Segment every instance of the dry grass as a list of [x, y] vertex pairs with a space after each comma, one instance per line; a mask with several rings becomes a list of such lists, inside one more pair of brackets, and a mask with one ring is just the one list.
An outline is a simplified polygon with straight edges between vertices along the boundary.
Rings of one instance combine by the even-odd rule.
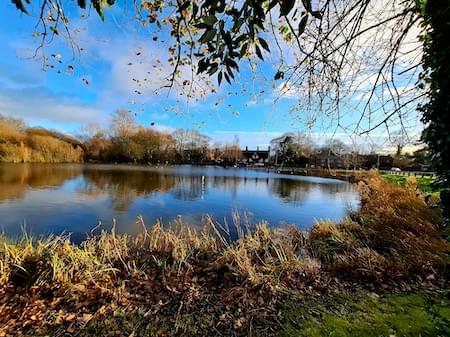
[[0, 249], [0, 284], [5, 285], [11, 283], [17, 286], [26, 286], [56, 284], [64, 286], [80, 283], [84, 280], [91, 280], [95, 283], [108, 280], [113, 269], [104, 256], [98, 253], [96, 246], [89, 240], [79, 247], [70, 242], [69, 237], [53, 237], [43, 240], [39, 240], [35, 241], [28, 237], [23, 238], [20, 242], [10, 243], [3, 238]]
[[405, 278], [437, 272], [448, 264], [449, 243], [444, 240], [436, 225], [439, 220], [439, 214], [428, 206], [422, 197], [412, 188], [406, 189], [383, 181], [376, 176], [370, 175], [360, 182], [361, 198], [361, 209], [350, 214], [348, 218], [337, 224], [327, 221], [318, 222], [307, 234], [293, 228], [286, 230], [271, 230], [266, 223], [259, 224], [253, 231], [243, 230], [235, 218], [239, 239], [231, 243], [222, 233], [230, 231], [208, 219], [202, 231], [194, 230], [179, 222], [166, 229], [159, 222], [148, 231], [141, 217], [137, 221], [142, 225], [143, 231], [139, 236], [117, 235], [114, 230], [90, 237], [79, 246], [72, 244], [69, 237], [54, 237], [37, 241], [27, 237], [15, 243], [2, 242], [0, 249], [0, 284], [4, 285], [9, 283], [27, 285], [55, 282], [63, 285], [90, 282], [106, 287], [128, 278], [145, 275], [161, 269], [176, 271], [177, 275], [198, 270], [198, 266], [208, 269], [225, 269], [241, 282], [253, 285], [265, 284], [275, 289], [296, 284], [301, 280], [314, 278], [323, 270], [349, 277], [369, 277], [379, 280], [398, 277]]
[[377, 175], [372, 174], [365, 177], [360, 181], [359, 186], [361, 193], [361, 205], [358, 211], [351, 213], [347, 219], [338, 224], [320, 223], [313, 227], [310, 234], [311, 254], [317, 256], [325, 263], [328, 270], [333, 271], [353, 277], [364, 276], [382, 280], [388, 278], [407, 278], [416, 275], [424, 275], [442, 270], [448, 263], [449, 243], [445, 241], [437, 225], [441, 220], [439, 211], [426, 203], [424, 198], [411, 183], [407, 189], [381, 180]]
[[226, 268], [242, 282], [252, 285], [258, 285], [269, 281], [278, 286], [284, 275], [303, 272], [314, 273], [317, 262], [305, 269], [311, 259], [304, 259], [298, 255], [292, 238], [281, 232], [275, 233], [265, 224], [259, 225], [255, 230], [233, 243], [228, 243], [223, 237], [219, 237], [214, 223], [210, 222], [200, 231], [196, 231], [183, 224], [165, 229], [158, 222], [148, 232], [141, 219], [137, 219], [143, 225], [144, 231], [139, 236], [117, 235], [114, 230], [110, 232], [102, 231], [100, 235], [91, 237], [78, 246], [71, 243], [69, 237], [52, 237], [42, 240], [36, 240], [26, 237], [18, 242], [9, 242], [3, 238], [0, 248], [0, 285], [30, 286], [48, 284], [56, 284], [68, 287], [81, 283], [92, 284], [104, 288], [112, 287], [124, 279], [145, 277], [156, 270], [183, 275], [192, 271], [199, 264], [205, 265], [207, 269], [215, 270]]
[[285, 285], [291, 283], [292, 279], [303, 276], [313, 277], [318, 271], [318, 264], [309, 257], [301, 256], [300, 248], [295, 240], [303, 235], [292, 228], [289, 233], [278, 232], [270, 230], [267, 224], [261, 224], [252, 232], [240, 239], [235, 243], [228, 246], [221, 254], [221, 258], [216, 263], [225, 265], [245, 282], [255, 285], [260, 285], [264, 284], [272, 287], [275, 289], [280, 289]]

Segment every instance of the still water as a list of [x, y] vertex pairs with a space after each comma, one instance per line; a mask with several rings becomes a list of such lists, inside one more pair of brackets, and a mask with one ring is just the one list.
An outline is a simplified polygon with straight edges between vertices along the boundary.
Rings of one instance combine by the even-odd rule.
[[208, 214], [221, 223], [226, 219], [232, 224], [232, 212], [238, 212], [243, 220], [251, 224], [265, 219], [272, 227], [293, 224], [306, 229], [318, 219], [338, 220], [344, 217], [347, 210], [358, 205], [358, 194], [354, 186], [346, 182], [322, 178], [290, 176], [245, 169], [181, 166], [155, 168], [114, 165], [82, 165], [0, 164], [0, 231], [10, 236], [20, 235], [24, 227], [29, 234], [37, 235], [58, 234], [64, 232], [72, 233], [73, 238], [82, 237], [100, 222], [105, 229], [111, 228], [114, 218], [118, 232], [136, 233], [139, 229], [135, 222], [138, 215], [142, 215], [148, 225], [160, 219], [165, 225], [179, 218], [193, 225], [200, 225], [204, 215]]

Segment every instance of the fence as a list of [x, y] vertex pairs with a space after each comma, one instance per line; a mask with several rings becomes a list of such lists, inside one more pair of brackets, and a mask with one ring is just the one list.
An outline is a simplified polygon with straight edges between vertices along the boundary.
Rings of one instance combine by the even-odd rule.
[[378, 171], [382, 174], [400, 175], [409, 176], [417, 176], [421, 177], [425, 176], [429, 176], [433, 177], [437, 175], [436, 174], [435, 172], [421, 171], [397, 171], [383, 170]]

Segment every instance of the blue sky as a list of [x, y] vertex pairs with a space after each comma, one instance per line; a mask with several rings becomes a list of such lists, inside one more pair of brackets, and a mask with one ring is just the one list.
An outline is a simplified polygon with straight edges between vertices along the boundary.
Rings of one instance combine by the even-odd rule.
[[[126, 7], [127, 1], [118, 1], [117, 5], [107, 11], [104, 23], [93, 13], [87, 18], [80, 17], [85, 13], [74, 6], [68, 8], [73, 19], [71, 23], [72, 35], [82, 51], [74, 53], [68, 43], [61, 38], [55, 40], [43, 50], [47, 60], [42, 60], [41, 49], [37, 57], [33, 57], [40, 39], [32, 36], [37, 22], [37, 17], [20, 14], [9, 1], [1, 1], [0, 6], [0, 22], [2, 53], [0, 60], [0, 113], [25, 119], [29, 125], [54, 128], [76, 135], [85, 124], [96, 123], [107, 126], [111, 113], [118, 108], [128, 109], [136, 114], [138, 122], [147, 126], [154, 122], [156, 128], [169, 131], [180, 127], [197, 129], [219, 142], [232, 141], [237, 134], [242, 147], [267, 146], [271, 138], [287, 131], [312, 133], [316, 139], [323, 139], [336, 132], [343, 138], [342, 131], [336, 130], [331, 120], [323, 119], [321, 123], [310, 128], [305, 127], [306, 112], [295, 108], [296, 95], [287, 95], [273, 103], [278, 93], [279, 84], [272, 81], [276, 68], [268, 55], [268, 62], [259, 66], [257, 75], [251, 72], [249, 65], [243, 65], [237, 84], [221, 86], [216, 93], [207, 93], [202, 97], [188, 101], [176, 88], [170, 92], [159, 89], [163, 77], [167, 76], [172, 68], [167, 63], [167, 33], [158, 34], [158, 41], [153, 41], [154, 29], [141, 27], [131, 16], [132, 8]], [[344, 122], [351, 125], [357, 113], [349, 113]], [[381, 131], [375, 138], [383, 136]]]

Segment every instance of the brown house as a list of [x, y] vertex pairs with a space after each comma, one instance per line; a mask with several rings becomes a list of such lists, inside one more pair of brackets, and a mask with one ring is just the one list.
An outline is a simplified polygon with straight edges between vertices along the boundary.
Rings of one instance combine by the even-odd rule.
[[367, 155], [363, 155], [355, 153], [351, 153], [340, 155], [338, 155], [332, 152], [322, 151], [312, 155], [309, 160], [309, 164], [311, 167], [322, 168], [332, 168], [334, 169], [339, 168], [356, 169], [363, 168], [368, 169], [375, 168], [384, 169], [392, 167], [393, 163], [393, 159], [391, 156], [371, 154]]
[[249, 150], [247, 146], [243, 152], [242, 150], [242, 158], [241, 163], [248, 165], [266, 165], [269, 163], [270, 153], [270, 147], [269, 145], [268, 150], [260, 150], [258, 146], [256, 150]]
[[344, 167], [344, 161], [342, 156], [337, 155], [332, 152], [324, 151], [320, 152], [318, 152], [312, 155], [309, 160], [309, 164], [311, 167], [320, 168], [339, 168]]

